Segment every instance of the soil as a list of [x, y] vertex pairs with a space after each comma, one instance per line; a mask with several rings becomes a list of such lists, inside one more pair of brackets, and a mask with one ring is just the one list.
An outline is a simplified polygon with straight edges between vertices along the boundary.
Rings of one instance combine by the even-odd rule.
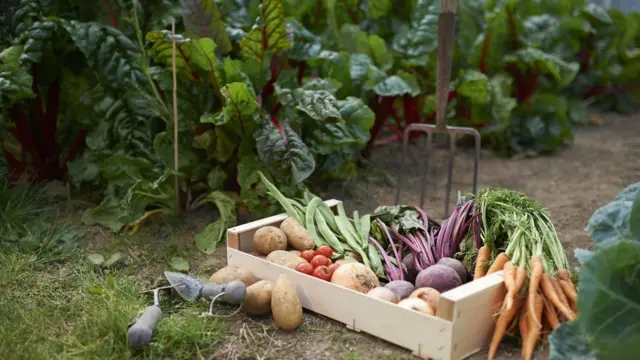
[[[640, 171], [640, 116], [626, 117], [614, 115], [604, 115], [604, 125], [577, 129], [573, 144], [549, 156], [507, 159], [495, 157], [488, 149], [481, 152], [478, 187], [499, 186], [521, 191], [547, 208], [572, 263], [577, 264], [573, 255], [573, 248], [590, 248], [592, 242], [584, 232], [585, 224], [596, 209], [612, 200], [621, 189], [639, 179]], [[327, 359], [331, 358], [350, 359], [412, 359], [408, 351], [371, 336], [347, 330], [343, 324], [306, 312], [303, 328], [293, 333], [277, 331], [271, 320], [248, 320], [243, 315], [237, 318], [237, 327], [232, 328], [233, 335], [212, 358], [217, 359]], [[405, 175], [401, 203], [419, 203], [421, 167], [415, 160], [415, 154], [425, 154], [418, 149], [413, 149], [405, 164], [401, 165], [402, 151], [401, 145], [389, 145], [374, 151], [368, 169], [361, 172], [369, 176], [354, 182], [334, 185], [329, 189], [312, 189], [324, 198], [335, 198], [344, 201], [347, 211], [357, 209], [362, 213], [373, 211], [378, 205], [395, 203], [395, 187], [396, 175]], [[428, 214], [438, 217], [442, 217], [447, 174], [446, 152], [432, 156], [432, 172], [429, 176], [430, 183], [424, 207]], [[470, 192], [472, 187], [473, 164], [470, 151], [459, 149], [455, 161], [452, 203], [455, 202], [457, 191]], [[520, 359], [519, 351], [506, 340], [496, 359]], [[481, 359], [486, 357], [486, 349], [470, 358]], [[536, 354], [535, 359], [547, 358], [544, 349]], [[218, 249], [217, 257], [224, 257], [224, 249]]]

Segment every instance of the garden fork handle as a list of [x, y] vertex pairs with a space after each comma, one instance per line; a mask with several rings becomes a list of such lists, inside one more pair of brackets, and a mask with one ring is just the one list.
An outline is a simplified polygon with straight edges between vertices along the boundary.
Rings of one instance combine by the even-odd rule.
[[436, 130], [444, 132], [447, 129], [446, 124], [446, 111], [448, 100], [448, 89], [451, 76], [453, 43], [454, 37], [455, 16], [457, 4], [457, 0], [440, 0], [439, 16], [438, 21], [438, 36], [437, 59], [436, 90]]

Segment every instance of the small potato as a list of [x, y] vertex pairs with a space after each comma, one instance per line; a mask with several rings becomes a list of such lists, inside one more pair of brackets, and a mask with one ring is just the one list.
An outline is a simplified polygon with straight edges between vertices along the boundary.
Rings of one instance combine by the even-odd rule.
[[301, 253], [301, 251], [295, 250], [289, 250], [288, 252], [293, 254], [299, 257], [300, 257]]
[[282, 250], [276, 250], [267, 255], [266, 260], [272, 262], [281, 266], [289, 268], [294, 270], [298, 264], [307, 262], [306, 260], [296, 255], [286, 251]]
[[294, 286], [287, 276], [282, 273], [278, 279], [272, 293], [271, 304], [272, 315], [276, 324], [283, 330], [293, 330], [299, 327], [303, 321], [303, 312], [300, 300]]
[[271, 306], [272, 294], [275, 286], [274, 282], [267, 280], [261, 280], [248, 287], [247, 288], [247, 292], [243, 307], [244, 307], [246, 313], [251, 316], [259, 316], [268, 314], [271, 310]]
[[280, 229], [274, 226], [263, 226], [254, 233], [253, 240], [254, 247], [257, 252], [267, 255], [276, 250], [285, 250], [287, 246], [287, 238], [284, 232]]
[[286, 235], [287, 240], [289, 244], [296, 250], [301, 251], [312, 249], [314, 248], [315, 244], [313, 240], [307, 230], [294, 218], [289, 217], [281, 223], [280, 228]]
[[231, 265], [229, 265], [215, 272], [209, 279], [209, 283], [218, 284], [223, 284], [228, 283], [234, 280], [239, 280], [243, 282], [245, 286], [249, 286], [257, 282], [258, 279], [251, 271]]
[[250, 253], [250, 255], [264, 259], [267, 257], [265, 255], [260, 253], [256, 251], [254, 251]]

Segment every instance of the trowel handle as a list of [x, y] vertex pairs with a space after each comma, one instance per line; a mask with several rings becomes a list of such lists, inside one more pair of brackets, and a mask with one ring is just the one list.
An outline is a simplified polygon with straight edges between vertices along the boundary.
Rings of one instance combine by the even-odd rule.
[[130, 346], [134, 348], [141, 348], [147, 346], [150, 342], [155, 328], [162, 316], [162, 312], [159, 306], [155, 305], [147, 307], [137, 321], [128, 329], [128, 341]]
[[204, 284], [204, 286], [202, 290], [201, 291], [201, 296], [206, 299], [211, 299], [224, 291], [226, 284], [216, 284], [206, 283], [208, 284]]

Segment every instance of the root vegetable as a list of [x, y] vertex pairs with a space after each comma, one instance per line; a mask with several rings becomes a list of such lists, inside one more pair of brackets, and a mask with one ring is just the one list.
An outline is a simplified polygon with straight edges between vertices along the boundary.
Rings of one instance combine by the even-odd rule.
[[271, 306], [272, 294], [275, 286], [274, 282], [267, 280], [261, 280], [248, 287], [247, 288], [247, 292], [243, 307], [248, 315], [253, 316], [259, 316], [268, 314], [271, 310]]
[[294, 218], [290, 217], [285, 220], [281, 223], [280, 228], [286, 235], [287, 240], [289, 245], [296, 250], [302, 251], [312, 249], [316, 246], [308, 231]]
[[430, 315], [435, 315], [435, 312], [426, 301], [422, 300], [418, 298], [410, 298], [412, 297], [399, 301], [398, 306], [415, 311]]
[[295, 270], [298, 264], [307, 262], [306, 260], [291, 253], [287, 251], [281, 250], [276, 250], [267, 255], [266, 260], [287, 268], [293, 269]]
[[528, 336], [528, 332], [529, 328], [528, 323], [529, 318], [527, 314], [527, 310], [526, 307], [523, 307], [523, 311], [521, 312], [518, 324], [519, 328], [520, 335], [522, 342], [521, 346], [522, 350], [521, 353], [524, 358], [524, 350], [527, 346], [526, 345], [526, 341]]
[[448, 266], [440, 264], [436, 264], [424, 270], [419, 273], [416, 279], [416, 287], [420, 288], [423, 287], [431, 287], [442, 293], [461, 285], [461, 280], [458, 274], [455, 270]]
[[287, 238], [285, 233], [280, 229], [274, 226], [263, 226], [254, 233], [253, 240], [254, 247], [257, 252], [267, 255], [276, 250], [285, 250], [287, 247]]
[[408, 298], [418, 298], [428, 303], [435, 313], [437, 314], [440, 297], [440, 293], [435, 289], [427, 287], [423, 287], [425, 288], [420, 288], [415, 290]]
[[209, 279], [209, 283], [218, 284], [223, 284], [232, 282], [234, 280], [239, 280], [243, 282], [247, 287], [257, 282], [258, 279], [251, 271], [231, 265], [229, 265], [215, 272]]
[[293, 254], [299, 257], [301, 257], [301, 251], [295, 250], [289, 250], [289, 253]]
[[[533, 255], [530, 262], [531, 270], [531, 275], [529, 284], [528, 295], [527, 302], [528, 300], [528, 310], [531, 320], [536, 320], [534, 317], [536, 313], [535, 308], [535, 303], [538, 290], [540, 283], [544, 270], [544, 268], [540, 257]], [[539, 333], [541, 325], [539, 321], [529, 321], [533, 323], [529, 330], [532, 331], [534, 326], [538, 333]]]
[[294, 286], [286, 275], [282, 274], [279, 277], [272, 291], [271, 304], [271, 309], [274, 320], [280, 329], [285, 330], [293, 330], [299, 327], [303, 321], [303, 312], [300, 300]]
[[402, 300], [410, 296], [415, 289], [414, 285], [408, 281], [400, 280], [396, 280], [387, 283], [384, 287], [392, 291], [396, 295], [399, 300]]
[[476, 260], [476, 264], [474, 274], [474, 280], [478, 279], [486, 275], [486, 271], [486, 267], [485, 269], [486, 264], [489, 259], [491, 252], [490, 248], [486, 246], [482, 246], [479, 250]]
[[335, 284], [358, 292], [367, 293], [372, 289], [380, 286], [378, 278], [372, 270], [363, 264], [359, 263], [347, 263], [339, 266], [334, 272], [331, 278], [331, 282]]
[[540, 281], [542, 290], [547, 299], [549, 299], [554, 306], [569, 320], [572, 321], [576, 319], [576, 314], [565, 304], [561, 301], [552, 284], [550, 280], [550, 275], [546, 273], [543, 273]]
[[493, 263], [490, 267], [487, 272], [487, 275], [491, 274], [498, 271], [502, 270], [507, 261], [509, 261], [508, 257], [507, 256], [504, 252], [501, 252], [495, 259]]
[[382, 300], [394, 303], [398, 303], [400, 301], [399, 300], [395, 293], [389, 289], [384, 287], [378, 287], [371, 289], [367, 294], [368, 296]]
[[548, 323], [552, 330], [555, 330], [560, 324], [557, 313], [554, 306], [551, 301], [546, 301], [548, 300], [544, 299], [544, 309], [543, 314]]
[[412, 254], [408, 254], [403, 258], [402, 262], [407, 269], [407, 274], [406, 272], [405, 280], [410, 281], [408, 282], [414, 283], [416, 278], [418, 274], [418, 270], [416, 269], [414, 259]]
[[536, 345], [540, 337], [541, 330], [540, 326], [542, 318], [542, 315], [544, 304], [542, 296], [536, 292], [533, 296], [534, 312], [529, 315], [528, 331], [526, 343], [526, 347], [523, 347], [523, 356], [525, 360], [529, 360], [531, 359]]
[[345, 258], [337, 260], [335, 263], [335, 264], [339, 264], [341, 265], [349, 263], [358, 263], [358, 261], [357, 260], [347, 256]]
[[518, 311], [522, 305], [524, 300], [519, 297], [515, 297], [513, 306], [508, 310], [503, 310], [500, 314], [498, 318], [493, 336], [490, 345], [488, 355], [489, 360], [493, 359], [495, 355], [499, 345], [513, 319], [516, 317]]
[[[509, 310], [513, 304], [514, 299], [523, 287], [526, 280], [526, 270], [522, 264], [515, 272], [515, 277], [514, 282], [511, 289], [509, 289], [506, 297], [505, 298], [505, 310]], [[508, 269], [507, 263], [505, 266], [505, 273], [509, 272]]]
[[467, 281], [467, 270], [462, 262], [456, 259], [452, 258], [442, 258], [436, 263], [448, 266], [454, 269], [457, 273], [460, 278], [461, 282], [464, 283]]

